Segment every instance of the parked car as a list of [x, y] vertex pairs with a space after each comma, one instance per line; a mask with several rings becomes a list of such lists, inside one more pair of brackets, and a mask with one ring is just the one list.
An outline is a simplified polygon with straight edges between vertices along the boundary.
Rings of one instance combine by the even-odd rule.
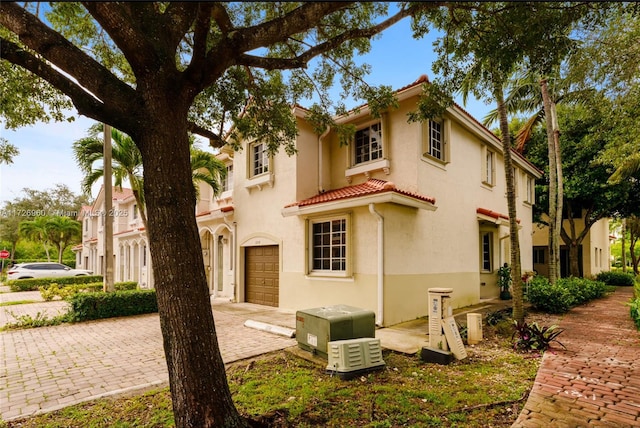
[[74, 269], [68, 266], [62, 264], [51, 262], [40, 262], [38, 263], [23, 263], [17, 264], [8, 269], [7, 276], [7, 280], [34, 278], [52, 278], [57, 277], [80, 276], [92, 275], [94, 273], [90, 270]]

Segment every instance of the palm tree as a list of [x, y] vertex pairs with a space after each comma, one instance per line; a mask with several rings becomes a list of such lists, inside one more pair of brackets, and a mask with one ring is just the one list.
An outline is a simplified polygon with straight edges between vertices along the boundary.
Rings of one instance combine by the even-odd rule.
[[[142, 159], [140, 152], [132, 139], [127, 135], [114, 128], [111, 128], [112, 150], [112, 169], [115, 186], [121, 189], [124, 181], [128, 181], [140, 212], [141, 219], [146, 228], [147, 221], [144, 206]], [[89, 130], [89, 137], [78, 140], [73, 143], [73, 149], [77, 163], [85, 175], [82, 184], [84, 192], [90, 195], [92, 185], [105, 175], [103, 168], [94, 168], [94, 162], [103, 160], [104, 152], [104, 140], [98, 136], [103, 132], [103, 124], [97, 122]]]
[[47, 261], [51, 261], [48, 245], [49, 241], [48, 226], [48, 217], [44, 216], [40, 216], [32, 220], [26, 220], [19, 223], [19, 231], [20, 235], [33, 241], [38, 241], [42, 242], [47, 257]]
[[72, 241], [80, 235], [81, 229], [81, 224], [78, 222], [68, 217], [56, 216], [52, 216], [47, 218], [46, 224], [48, 241], [57, 246], [58, 252], [58, 262], [62, 264], [63, 253], [66, 248], [70, 245]]
[[[548, 80], [532, 73], [514, 75], [509, 84], [509, 93], [505, 100], [505, 106], [509, 113], [532, 113], [516, 134], [515, 141], [515, 147], [517, 151], [522, 153], [535, 128], [544, 122], [546, 125], [548, 141], [549, 180], [549, 279], [552, 284], [559, 278], [560, 238], [562, 223], [563, 200], [564, 196], [562, 166], [559, 139], [560, 132], [556, 112], [556, 104], [574, 96], [578, 94], [567, 92], [567, 80], [555, 79], [550, 92]], [[498, 118], [498, 112], [496, 108], [487, 114], [483, 121], [486, 126]]]
[[[112, 145], [112, 168], [115, 186], [121, 189], [125, 179], [129, 182], [140, 213], [141, 218], [146, 230], [147, 222], [145, 210], [144, 186], [142, 160], [140, 152], [132, 138], [113, 127], [111, 133]], [[76, 161], [85, 174], [82, 185], [85, 192], [90, 193], [92, 185], [103, 176], [104, 172], [103, 168], [94, 168], [94, 163], [103, 159], [104, 147], [104, 140], [98, 137], [104, 126], [99, 123], [92, 126], [89, 131], [89, 137], [78, 140], [73, 144]], [[204, 182], [212, 188], [214, 195], [218, 195], [221, 190], [220, 182], [226, 176], [226, 166], [212, 154], [199, 149], [195, 145], [192, 138], [191, 158], [194, 186], [198, 195], [198, 182]]]

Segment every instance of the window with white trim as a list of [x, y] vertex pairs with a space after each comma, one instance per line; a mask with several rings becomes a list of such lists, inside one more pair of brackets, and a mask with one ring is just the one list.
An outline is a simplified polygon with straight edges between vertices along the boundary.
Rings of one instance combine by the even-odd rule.
[[535, 179], [531, 177], [527, 177], [526, 179], [527, 185], [526, 198], [525, 202], [529, 203], [530, 204], [534, 204], [535, 200]]
[[482, 180], [484, 184], [491, 186], [495, 186], [496, 153], [490, 149], [485, 146], [483, 149], [483, 175]]
[[384, 158], [383, 157], [382, 127], [381, 122], [377, 122], [356, 131], [354, 141], [354, 164], [360, 164]]
[[250, 145], [250, 177], [254, 177], [269, 172], [269, 158], [268, 151], [266, 143], [258, 142]]
[[133, 207], [133, 218], [134, 220], [138, 218], [138, 209], [137, 204], [134, 204]]
[[484, 272], [491, 272], [492, 270], [493, 236], [493, 232], [481, 232], [481, 270]]
[[316, 272], [334, 274], [346, 274], [347, 270], [347, 253], [348, 249], [347, 240], [347, 232], [348, 222], [346, 217], [329, 219], [315, 220], [310, 222], [310, 272]]
[[224, 192], [232, 190], [233, 186], [233, 164], [228, 164], [226, 167], [226, 176], [223, 178], [222, 183], [222, 191]]
[[449, 121], [444, 119], [437, 119], [433, 120], [429, 120], [423, 123], [423, 156], [434, 159], [441, 162], [449, 162], [449, 149], [447, 141], [449, 130]]

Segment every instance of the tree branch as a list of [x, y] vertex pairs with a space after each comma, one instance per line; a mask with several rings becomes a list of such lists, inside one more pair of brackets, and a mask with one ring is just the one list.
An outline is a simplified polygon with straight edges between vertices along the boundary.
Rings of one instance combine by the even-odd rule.
[[[144, 70], [156, 69], [163, 59], [158, 55], [157, 47], [148, 42], [153, 39], [140, 28], [140, 20], [134, 15], [143, 13], [147, 15], [145, 20], [150, 20], [149, 16], [157, 14], [148, 3], [116, 3], [94, 2], [82, 2], [82, 4], [119, 47], [137, 76]], [[162, 31], [169, 31], [169, 29], [162, 26]]]
[[211, 147], [222, 147], [226, 142], [219, 136], [221, 135], [216, 134], [209, 130], [198, 125], [193, 122], [188, 122], [188, 130], [193, 133], [204, 137], [209, 139]]
[[74, 82], [39, 58], [18, 46], [18, 45], [3, 38], [0, 38], [0, 57], [16, 65], [23, 67], [48, 82], [53, 86], [69, 96], [76, 107], [79, 113], [96, 119], [99, 115], [104, 113], [105, 109], [104, 103], [82, 87]]
[[[108, 104], [113, 107], [128, 105], [133, 98], [137, 98], [134, 90], [114, 76], [110, 71], [75, 46], [59, 34], [49, 28], [33, 15], [27, 12], [16, 4], [11, 2], [0, 2], [0, 25], [4, 26], [19, 37], [21, 42], [47, 60], [56, 65], [63, 71], [77, 78], [79, 87], [84, 88], [81, 93], [76, 90], [74, 101], [86, 109], [95, 108], [99, 105], [81, 97], [92, 97], [86, 93], [91, 93], [104, 104]], [[65, 93], [69, 83], [69, 79], [54, 78], [51, 72], [51, 67], [31, 54], [30, 62], [33, 69], [28, 69], [38, 76], [43, 78]], [[23, 51], [18, 45], [13, 44], [14, 55], [17, 55], [16, 60], [28, 57], [18, 55], [18, 51]], [[95, 114], [87, 110], [82, 113], [94, 118]]]

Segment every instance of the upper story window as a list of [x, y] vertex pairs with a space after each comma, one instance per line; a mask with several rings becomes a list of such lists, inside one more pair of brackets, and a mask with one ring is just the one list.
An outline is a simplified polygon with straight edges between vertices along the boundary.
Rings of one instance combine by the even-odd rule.
[[137, 219], [138, 215], [138, 208], [137, 204], [134, 204], [133, 207], [133, 218], [134, 220]]
[[382, 136], [382, 129], [381, 122], [377, 122], [357, 131], [355, 135], [354, 147], [355, 153], [355, 164], [359, 164], [376, 160], [382, 159], [383, 155]]
[[496, 183], [496, 153], [487, 147], [485, 145], [483, 148], [483, 162], [482, 181], [484, 185], [494, 186]]
[[535, 202], [535, 182], [534, 178], [530, 177], [527, 177], [526, 180], [527, 187], [526, 192], [526, 198], [525, 202], [532, 204]]
[[226, 176], [223, 178], [222, 183], [222, 191], [224, 192], [232, 190], [233, 186], [233, 164], [230, 164], [226, 166]]
[[250, 169], [250, 177], [258, 176], [265, 173], [269, 171], [269, 157], [266, 143], [254, 143], [250, 145], [250, 154], [251, 158]]

